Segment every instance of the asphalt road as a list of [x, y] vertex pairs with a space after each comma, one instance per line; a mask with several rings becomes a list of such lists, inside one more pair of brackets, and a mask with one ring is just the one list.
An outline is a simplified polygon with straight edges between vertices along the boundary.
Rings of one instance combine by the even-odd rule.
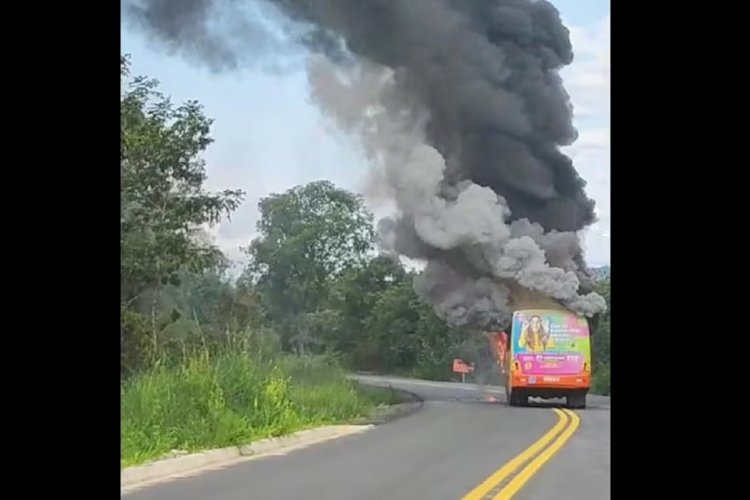
[[[502, 388], [483, 389], [473, 385], [361, 376], [362, 380], [372, 384], [389, 385], [416, 393], [425, 400], [422, 408], [409, 416], [381, 425], [367, 432], [319, 444], [283, 455], [266, 457], [137, 490], [124, 496], [130, 500], [270, 500], [296, 498], [335, 500], [391, 500], [484, 498], [484, 493], [475, 488], [498, 474], [498, 470], [543, 437], [560, 419], [550, 405], [522, 408], [507, 406]], [[540, 448], [541, 455], [549, 455], [548, 461], [536, 469], [530, 465], [530, 477], [512, 498], [520, 500], [606, 500], [610, 498], [610, 421], [609, 398], [590, 396], [587, 409], [574, 411], [580, 424], [554, 455]], [[487, 493], [490, 498], [515, 479], [513, 473]], [[549, 448], [559, 446], [550, 441]], [[488, 395], [497, 400], [490, 403]]]

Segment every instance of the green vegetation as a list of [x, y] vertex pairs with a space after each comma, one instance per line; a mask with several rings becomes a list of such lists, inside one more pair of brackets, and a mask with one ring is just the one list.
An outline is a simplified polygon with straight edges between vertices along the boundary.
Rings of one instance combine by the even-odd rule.
[[[321, 180], [261, 199], [256, 238], [247, 246], [248, 263], [237, 281], [230, 278], [228, 261], [207, 235], [206, 229], [234, 213], [245, 195], [237, 189], [213, 193], [204, 189], [205, 167], [200, 155], [211, 142], [210, 121], [196, 101], [177, 106], [159, 92], [157, 82], [143, 78], [130, 78], [127, 59], [123, 57], [121, 91], [121, 356], [122, 464], [127, 465], [158, 457], [173, 450], [194, 450], [241, 443], [310, 426], [358, 419], [382, 404], [393, 403], [397, 397], [391, 391], [359, 388], [345, 377], [345, 370], [358, 370], [451, 380], [451, 360], [455, 357], [478, 362], [478, 353], [488, 349], [486, 338], [450, 327], [413, 290], [413, 276], [396, 261], [375, 254], [373, 217], [359, 196]], [[609, 316], [600, 320], [594, 344], [597, 389], [608, 392]]]
[[606, 299], [608, 307], [607, 311], [596, 320], [595, 324], [592, 348], [593, 362], [593, 383], [592, 392], [597, 394], [610, 395], [610, 314], [609, 310], [610, 304], [610, 279], [608, 277], [597, 282], [596, 287], [596, 291]]
[[121, 466], [127, 466], [163, 456], [174, 450], [191, 451], [242, 444], [268, 437], [277, 436], [313, 426], [340, 423], [368, 415], [379, 405], [397, 402], [396, 395], [385, 390], [361, 390], [347, 378], [341, 368], [323, 358], [284, 356], [265, 359], [248, 351], [235, 351], [211, 354], [207, 351], [197, 352], [170, 366], [159, 364], [126, 380], [121, 388]]

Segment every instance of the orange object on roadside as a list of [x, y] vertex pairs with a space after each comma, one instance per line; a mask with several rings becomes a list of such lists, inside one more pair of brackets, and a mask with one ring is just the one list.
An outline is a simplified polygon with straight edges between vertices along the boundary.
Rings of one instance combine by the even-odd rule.
[[473, 366], [469, 365], [461, 359], [457, 358], [453, 360], [453, 371], [457, 373], [467, 374], [473, 371]]

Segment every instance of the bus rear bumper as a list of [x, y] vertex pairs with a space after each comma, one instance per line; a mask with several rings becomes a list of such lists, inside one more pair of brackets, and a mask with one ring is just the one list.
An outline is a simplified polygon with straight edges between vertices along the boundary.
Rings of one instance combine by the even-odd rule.
[[510, 386], [514, 389], [521, 389], [530, 394], [534, 394], [538, 393], [543, 394], [550, 393], [559, 394], [556, 396], [545, 396], [548, 397], [561, 397], [572, 392], [586, 392], [590, 389], [591, 383], [591, 378], [589, 374], [566, 375], [523, 375], [513, 375]]

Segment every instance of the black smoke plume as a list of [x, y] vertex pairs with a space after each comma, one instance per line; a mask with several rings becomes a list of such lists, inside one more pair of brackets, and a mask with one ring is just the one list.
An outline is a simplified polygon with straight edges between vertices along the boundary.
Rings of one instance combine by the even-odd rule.
[[[556, 9], [544, 0], [258, 0], [252, 3], [288, 20], [287, 31], [310, 52], [308, 75], [314, 100], [343, 130], [358, 134], [375, 170], [373, 182], [381, 183], [398, 206], [398, 215], [380, 222], [380, 236], [385, 249], [427, 262], [415, 285], [418, 292], [453, 324], [485, 328], [505, 325], [513, 307], [544, 303], [559, 304], [589, 316], [605, 309], [604, 299], [588, 290], [589, 281], [577, 232], [595, 221], [593, 201], [584, 192], [585, 183], [560, 148], [576, 141], [571, 104], [558, 71], [574, 59], [570, 37]], [[180, 0], [133, 0], [125, 4], [125, 13], [154, 36], [217, 69], [235, 67], [244, 60], [258, 31], [249, 30], [244, 41], [242, 29], [229, 32], [216, 27], [218, 18], [235, 18], [235, 26], [259, 26], [240, 1]]]

